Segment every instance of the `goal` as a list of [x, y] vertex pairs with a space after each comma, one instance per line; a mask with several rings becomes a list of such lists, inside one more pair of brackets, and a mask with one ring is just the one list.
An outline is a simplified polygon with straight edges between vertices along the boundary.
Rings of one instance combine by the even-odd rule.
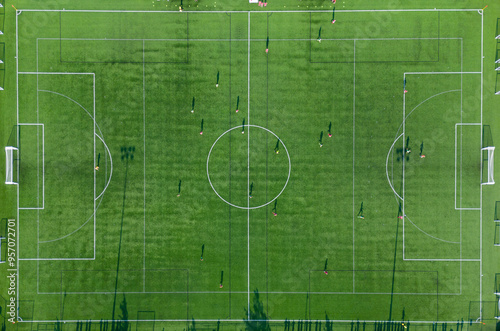
[[[2, 240], [4, 240], [4, 243], [6, 238], [1, 236], [0, 237], [0, 264], [5, 263], [6, 261], [6, 259], [3, 259], [2, 261]], [[5, 252], [6, 252], [5, 248], [4, 251]]]
[[14, 151], [17, 155], [18, 148], [11, 146], [7, 146], [5, 147], [6, 157], [6, 179], [5, 183], [8, 184], [18, 184], [17, 182], [17, 178], [14, 178], [14, 162], [15, 158]]
[[[494, 177], [494, 155], [495, 147], [493, 146], [488, 146], [490, 147], [486, 147], [482, 148], [483, 156], [483, 165], [486, 164], [486, 168], [485, 170], [483, 166], [483, 179], [482, 185], [490, 185], [495, 184]], [[484, 173], [485, 171], [486, 173], [485, 175]]]

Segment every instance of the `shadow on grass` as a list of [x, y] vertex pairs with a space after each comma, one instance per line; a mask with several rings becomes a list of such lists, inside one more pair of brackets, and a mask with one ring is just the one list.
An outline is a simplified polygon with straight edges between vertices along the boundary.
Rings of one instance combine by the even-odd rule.
[[259, 290], [255, 289], [253, 298], [252, 305], [249, 312], [245, 307], [245, 314], [248, 318], [244, 320], [246, 330], [255, 331], [266, 331], [270, 330], [270, 328], [268, 320], [268, 316], [266, 315], [262, 301], [260, 300], [260, 296], [258, 291]]

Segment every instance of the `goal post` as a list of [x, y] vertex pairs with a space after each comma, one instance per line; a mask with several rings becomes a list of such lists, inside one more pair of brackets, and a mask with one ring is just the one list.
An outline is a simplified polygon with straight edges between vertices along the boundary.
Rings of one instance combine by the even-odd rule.
[[482, 156], [482, 164], [481, 185], [490, 185], [495, 184], [494, 177], [494, 153], [495, 149], [492, 134], [490, 125], [483, 125], [481, 150]]
[[17, 155], [18, 148], [11, 146], [7, 146], [5, 147], [6, 157], [6, 179], [5, 184], [18, 184], [17, 182], [17, 178], [14, 178], [14, 165], [15, 167], [14, 160], [16, 159], [14, 153], [16, 153]]
[[[483, 172], [487, 172], [485, 176], [483, 176], [483, 180], [482, 185], [490, 185], [495, 184], [494, 177], [494, 155], [495, 147], [493, 146], [488, 146], [490, 147], [486, 147], [482, 148], [483, 156]], [[484, 165], [486, 165], [486, 169], [484, 169]]]
[[[6, 259], [2, 259], [2, 244], [4, 241], [5, 243], [5, 237], [0, 236], [0, 264], [5, 263], [6, 261]], [[5, 248], [4, 251], [5, 252], [6, 252]], [[3, 242], [2, 241], [3, 239]]]

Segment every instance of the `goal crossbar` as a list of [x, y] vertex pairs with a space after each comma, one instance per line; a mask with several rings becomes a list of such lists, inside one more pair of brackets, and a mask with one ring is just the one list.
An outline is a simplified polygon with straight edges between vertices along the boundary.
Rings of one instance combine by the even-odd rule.
[[7, 146], [5, 147], [6, 157], [6, 179], [5, 184], [16, 184], [18, 183], [14, 181], [13, 175], [14, 171], [13, 166], [14, 168], [14, 157], [13, 152], [18, 150], [18, 148], [11, 146]]

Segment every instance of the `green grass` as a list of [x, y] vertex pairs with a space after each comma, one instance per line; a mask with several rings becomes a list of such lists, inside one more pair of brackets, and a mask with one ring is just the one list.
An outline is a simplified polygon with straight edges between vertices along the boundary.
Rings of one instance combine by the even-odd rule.
[[[156, 329], [241, 329], [250, 303], [254, 319], [269, 318], [274, 329], [284, 328], [281, 320], [312, 320], [316, 328], [331, 328], [327, 321], [335, 321], [335, 328], [361, 328], [344, 321], [369, 321], [367, 328], [378, 327], [373, 321], [422, 321], [426, 323], [478, 319], [478, 300], [494, 301], [493, 286], [498, 264], [493, 244], [494, 187], [481, 188], [481, 126], [462, 123], [491, 123], [494, 141], [497, 118], [491, 114], [496, 101], [490, 97], [495, 82], [485, 58], [484, 104], [481, 112], [481, 16], [476, 12], [342, 12], [337, 4], [336, 24], [330, 24], [331, 12], [261, 13], [244, 11], [252, 6], [199, 1], [215, 10], [243, 10], [230, 13], [198, 13], [187, 10], [182, 13], [24, 12], [17, 17], [19, 29], [19, 72], [65, 72], [93, 74], [19, 74], [19, 122], [44, 125], [20, 125], [20, 167], [19, 206], [33, 209], [19, 210], [19, 257], [30, 259], [19, 264], [20, 315], [26, 320], [40, 321], [37, 329], [54, 328], [54, 321], [67, 320], [66, 329], [74, 329], [76, 321], [91, 320], [95, 330], [101, 320], [129, 319], [132, 329], [152, 330], [153, 322]], [[2, 102], [12, 108], [1, 134], [7, 138], [16, 120], [16, 69], [11, 64]], [[495, 5], [485, 11], [485, 56], [491, 61], [494, 24]], [[15, 191], [9, 187], [0, 192], [6, 198], [4, 217], [16, 218]], [[297, 2], [300, 9], [331, 5], [330, 1]], [[493, 326], [492, 303], [485, 304], [483, 320]], [[404, 198], [404, 221], [397, 219], [400, 199], [394, 193]], [[153, 1], [171, 10], [179, 4]], [[126, 8], [154, 10], [146, 1], [143, 6]], [[279, 154], [273, 153], [278, 136], [281, 142]], [[280, 10], [292, 2], [275, 1]], [[267, 35], [270, 39], [269, 54], [264, 53]], [[364, 219], [356, 218], [362, 203]], [[31, 328], [31, 323], [20, 323], [19, 329]], [[256, 313], [252, 303], [258, 302], [262, 310]], [[442, 71], [468, 74], [427, 74]], [[412, 153], [404, 153], [407, 138]], [[14, 45], [9, 45], [6, 54], [14, 54]], [[477, 0], [470, 8], [485, 7]], [[326, 135], [331, 121], [333, 138]], [[425, 158], [418, 157], [422, 142]], [[100, 153], [99, 171], [93, 170]], [[5, 18], [13, 27], [14, 15]], [[219, 87], [215, 87], [217, 71], [220, 75]], [[484, 276], [480, 285], [480, 259]], [[320, 27], [322, 42], [315, 41]], [[38, 7], [30, 1], [23, 8]], [[403, 95], [403, 79], [409, 92]], [[317, 143], [323, 130], [322, 148]], [[353, 9], [368, 9], [358, 3]], [[248, 187], [253, 183], [252, 199]]]

